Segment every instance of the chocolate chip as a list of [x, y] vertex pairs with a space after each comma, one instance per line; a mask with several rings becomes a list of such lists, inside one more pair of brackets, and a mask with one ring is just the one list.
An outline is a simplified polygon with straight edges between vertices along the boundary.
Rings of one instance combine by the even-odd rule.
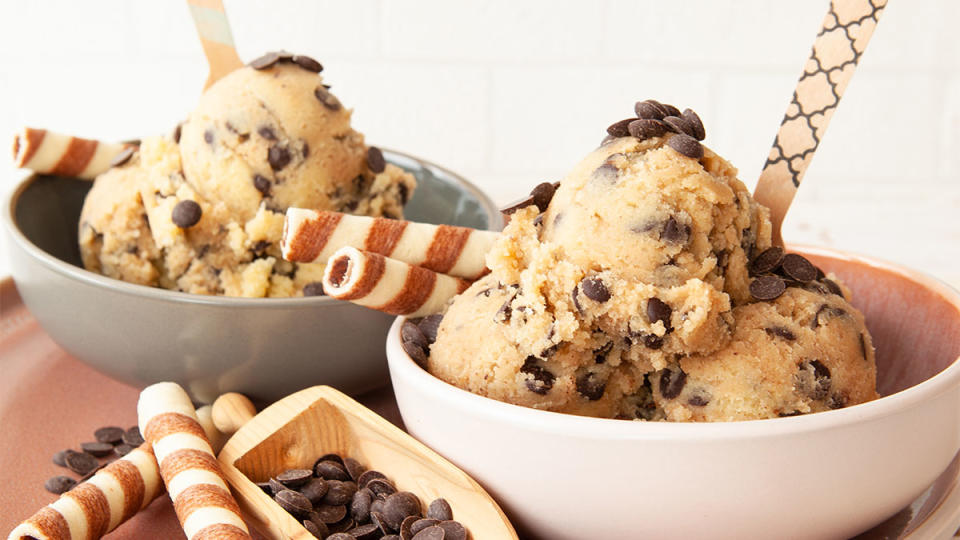
[[428, 363], [428, 354], [426, 349], [418, 345], [415, 342], [407, 341], [401, 344], [403, 349], [417, 365], [424, 369], [427, 369]]
[[260, 136], [269, 141], [277, 141], [277, 137], [275, 132], [272, 127], [265, 125], [258, 128], [257, 132]]
[[405, 320], [401, 328], [401, 339], [403, 343], [409, 342], [425, 350], [429, 347], [429, 343], [419, 326], [410, 320]]
[[315, 463], [314, 468], [314, 473], [319, 477], [329, 480], [349, 481], [350, 477], [342, 463], [330, 460], [325, 460]]
[[125, 432], [122, 428], [114, 426], [98, 428], [94, 433], [95, 438], [98, 442], [111, 444], [112, 445], [116, 445], [121, 443]]
[[267, 160], [273, 170], [278, 171], [282, 169], [288, 165], [292, 159], [289, 151], [286, 147], [279, 145], [274, 145], [269, 148], [268, 153]]
[[279, 54], [275, 52], [269, 52], [255, 59], [249, 63], [249, 66], [257, 70], [261, 70], [269, 68], [278, 62], [280, 58]]
[[503, 303], [494, 316], [494, 320], [501, 323], [507, 323], [511, 320], [512, 316], [512, 307], [511, 305], [516, 295], [516, 292]]
[[378, 471], [374, 470], [368, 470], [363, 473], [360, 476], [357, 480], [358, 485], [361, 487], [366, 487], [369, 482], [375, 479], [386, 479], [386, 476], [382, 473]]
[[661, 372], [659, 383], [660, 394], [666, 399], [671, 399], [676, 398], [680, 394], [684, 387], [686, 382], [686, 373], [679, 368], [674, 371], [668, 368]]
[[668, 111], [660, 104], [653, 100], [646, 100], [635, 103], [635, 112], [638, 118], [643, 119], [661, 120], [666, 116]]
[[607, 356], [613, 347], [613, 342], [608, 342], [603, 346], [593, 352], [594, 356], [594, 360], [596, 364], [603, 364], [606, 362]]
[[786, 328], [781, 326], [773, 326], [765, 328], [765, 332], [772, 337], [779, 337], [784, 339], [788, 341], [795, 341], [796, 337], [793, 332]]
[[685, 134], [694, 137], [693, 130], [693, 126], [686, 120], [678, 116], [668, 116], [663, 119], [663, 123], [669, 128], [669, 130], [679, 134]]
[[365, 471], [365, 467], [364, 467], [356, 460], [350, 457], [346, 457], [343, 464], [351, 478], [355, 483], [360, 475]]
[[104, 457], [113, 453], [113, 445], [109, 443], [95, 442], [85, 442], [81, 444], [81, 449], [85, 452], [96, 457]]
[[799, 282], [806, 283], [815, 280], [817, 276], [817, 272], [816, 267], [801, 255], [791, 253], [784, 256], [781, 265], [781, 269], [786, 276]]
[[605, 391], [606, 381], [602, 380], [599, 375], [593, 372], [586, 372], [577, 378], [576, 383], [576, 388], [579, 393], [590, 401], [595, 401], [600, 399], [603, 395]]
[[775, 271], [781, 264], [784, 257], [784, 252], [782, 248], [774, 246], [763, 251], [752, 260], [749, 266], [750, 272], [755, 275], [761, 275]]
[[459, 522], [451, 520], [440, 521], [438, 525], [444, 532], [443, 540], [466, 540], [467, 536], [466, 529]]
[[690, 234], [690, 229], [689, 225], [682, 224], [673, 217], [671, 216], [666, 222], [662, 230], [660, 238], [666, 242], [672, 244], [684, 245], [688, 241]]
[[694, 110], [688, 108], [683, 111], [681, 117], [692, 127], [692, 132], [688, 133], [699, 141], [705, 140], [705, 128], [700, 118]]
[[352, 535], [342, 532], [338, 532], [326, 537], [326, 540], [356, 540]]
[[117, 457], [122, 457], [128, 454], [133, 451], [136, 447], [125, 443], [121, 443], [114, 447], [113, 451]]
[[390, 495], [396, 493], [396, 489], [390, 481], [385, 478], [376, 478], [368, 481], [365, 487], [375, 494], [379, 498], [384, 499]]
[[799, 388], [812, 398], [818, 400], [823, 399], [828, 395], [831, 384], [830, 371], [823, 363], [815, 359], [813, 360], [805, 360], [798, 365], [799, 371], [797, 382]]
[[184, 229], [196, 225], [200, 220], [202, 216], [202, 210], [199, 204], [192, 200], [186, 199], [176, 204], [173, 209], [171, 216], [172, 222], [177, 226]]
[[555, 193], [556, 189], [552, 183], [547, 182], [543, 182], [534, 187], [531, 192], [533, 203], [542, 212], [546, 211]]
[[717, 268], [725, 270], [729, 261], [729, 253], [726, 249], [718, 251], [720, 252], [715, 253], [716, 261]]
[[106, 467], [109, 463], [99, 464], [91, 470], [82, 476], [77, 480], [78, 484], [85, 482], [91, 478], [101, 470]]
[[663, 122], [658, 119], [650, 119], [640, 118], [629, 123], [628, 127], [628, 131], [630, 135], [641, 140], [662, 136], [667, 132], [667, 127]]
[[412, 515], [405, 518], [401, 523], [399, 530], [399, 538], [404, 539], [408, 539], [412, 538], [415, 533], [412, 532], [412, 525], [421, 519], [420, 516]]
[[525, 384], [528, 390], [540, 395], [545, 395], [552, 389], [555, 379], [555, 375], [543, 367], [538, 365], [536, 357], [528, 356], [519, 372], [530, 376], [530, 378], [526, 379]]
[[205, 142], [212, 145], [214, 141], [214, 133], [212, 129], [208, 129], [204, 131], [203, 137]]
[[291, 469], [281, 473], [276, 476], [277, 481], [290, 488], [298, 488], [306, 484], [313, 477], [313, 471], [306, 469]]
[[414, 534], [413, 540], [444, 540], [446, 531], [437, 525], [423, 529], [415, 535]]
[[288, 488], [274, 478], [270, 478], [267, 483], [270, 487], [272, 495], [275, 495]]
[[142, 436], [138, 426], [132, 426], [125, 432], [122, 438], [123, 442], [132, 446], [138, 447], [144, 443], [145, 441]]
[[382, 533], [377, 525], [371, 524], [366, 524], [358, 526], [347, 531], [352, 537], [358, 540], [373, 540], [381, 538]]
[[369, 518], [370, 511], [373, 498], [373, 492], [365, 488], [357, 491], [353, 497], [350, 506], [350, 512], [353, 518], [360, 522], [366, 522]]
[[843, 297], [843, 292], [839, 285], [834, 281], [827, 278], [823, 278], [819, 281], [830, 291], [830, 293]]
[[676, 134], [667, 141], [667, 145], [682, 155], [694, 159], [700, 159], [703, 155], [703, 149], [700, 143], [691, 136], [683, 134]]
[[436, 341], [439, 327], [443, 319], [443, 314], [433, 314], [423, 318], [418, 324], [419, 329], [421, 330], [423, 334], [431, 344]]
[[173, 133], [172, 134], [172, 138], [174, 142], [179, 144], [181, 138], [182, 132], [182, 123], [178, 123], [174, 129]]
[[293, 63], [304, 69], [315, 73], [319, 73], [323, 70], [323, 66], [319, 62], [312, 58], [304, 55], [294, 55], [291, 59]]
[[129, 161], [135, 153], [136, 148], [129, 146], [119, 152], [110, 162], [109, 167], [118, 167], [123, 165]]
[[416, 520], [411, 524], [410, 531], [414, 536], [421, 531], [429, 527], [435, 526], [439, 524], [441, 520], [434, 518], [426, 517], [428, 518], [424, 518]]
[[414, 493], [406, 492], [398, 492], [387, 497], [384, 502], [384, 509], [383, 513], [386, 523], [392, 529], [397, 531], [400, 527], [401, 523], [406, 517], [415, 515], [419, 516], [421, 511], [420, 501]]
[[628, 118], [616, 122], [607, 128], [607, 133], [614, 137], [625, 137], [630, 135], [629, 128], [629, 124], [635, 120], [635, 118]]
[[307, 516], [313, 508], [311, 501], [307, 497], [300, 493], [289, 489], [283, 489], [274, 496], [274, 500], [286, 511], [301, 519]]
[[53, 494], [60, 495], [70, 490], [77, 485], [77, 482], [72, 478], [65, 476], [56, 476], [48, 479], [44, 485], [45, 489]]
[[658, 298], [652, 297], [647, 301], [646, 312], [649, 323], [654, 324], [658, 321], [662, 322], [668, 334], [672, 329], [671, 319], [672, 311], [670, 306]]
[[447, 501], [442, 498], [437, 498], [430, 503], [426, 515], [427, 518], [434, 519], [440, 521], [449, 520], [453, 519], [452, 509]]
[[578, 299], [579, 291], [579, 285], [576, 285], [572, 292], [572, 298], [575, 309], [582, 315], [584, 311]]
[[758, 278], [752, 281], [749, 286], [749, 290], [751, 294], [755, 299], [763, 301], [771, 301], [779, 297], [785, 291], [786, 287], [784, 280], [778, 276], [772, 275], [766, 275]]
[[52, 459], [53, 463], [57, 465], [63, 467], [67, 467], [65, 459], [68, 454], [76, 451], [68, 449], [66, 450], [62, 450], [54, 454]]
[[[392, 532], [390, 528], [387, 524], [384, 516], [381, 510], [384, 503], [381, 499], [373, 503], [370, 514], [370, 522], [377, 525], [384, 534], [388, 534]], [[373, 509], [377, 504], [378, 502], [381, 509], [377, 510]]]
[[304, 297], [316, 296], [325, 296], [325, 294], [322, 283], [321, 281], [313, 281], [315, 282], [310, 282], [304, 285], [303, 292]]
[[605, 162], [591, 173], [591, 178], [611, 184], [615, 183], [620, 172], [619, 168], [611, 162]]
[[318, 519], [318, 520], [307, 519], [302, 522], [304, 528], [316, 538], [322, 539], [328, 537], [329, 530], [324, 523]]
[[695, 390], [690, 397], [687, 402], [690, 406], [699, 407], [705, 406], [710, 403], [711, 396], [704, 391], [700, 390]]
[[653, 350], [657, 350], [663, 347], [663, 337], [659, 336], [655, 334], [647, 334], [642, 337], [643, 343], [646, 347]]
[[500, 209], [500, 212], [505, 215], [511, 215], [517, 211], [521, 209], [525, 208], [534, 204], [534, 197], [530, 195], [511, 203], [505, 207]]
[[367, 164], [372, 173], [378, 174], [384, 171], [385, 169], [386, 162], [381, 150], [372, 146], [368, 148], [367, 155]]
[[681, 113], [678, 108], [670, 104], [663, 103], [659, 104], [664, 108], [666, 112], [666, 116], [681, 116]]
[[326, 524], [334, 524], [344, 519], [347, 515], [347, 508], [343, 505], [320, 504], [315, 510], [321, 521]]
[[610, 292], [601, 279], [597, 278], [585, 278], [580, 282], [580, 286], [585, 296], [594, 301], [600, 303], [604, 303], [611, 298]]
[[323, 106], [332, 111], [336, 111], [340, 109], [341, 105], [338, 99], [332, 94], [323, 86], [318, 86], [314, 92], [315, 97], [320, 101]]

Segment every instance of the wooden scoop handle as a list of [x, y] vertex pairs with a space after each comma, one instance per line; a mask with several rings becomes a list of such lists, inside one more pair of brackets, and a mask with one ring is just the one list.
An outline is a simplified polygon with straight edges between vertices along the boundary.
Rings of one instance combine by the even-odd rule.
[[187, 0], [188, 5], [209, 65], [210, 72], [203, 89], [205, 90], [225, 75], [243, 66], [243, 64], [236, 51], [231, 30], [226, 15], [222, 0]]
[[232, 435], [256, 415], [256, 410], [253, 404], [247, 397], [235, 392], [231, 392], [222, 395], [215, 400], [212, 406], [212, 420], [218, 431], [228, 437]]
[[812, 51], [798, 82], [755, 190], [754, 197], [759, 202], [770, 209], [774, 244], [783, 246], [781, 231], [782, 223], [807, 168], [823, 137], [832, 116], [856, 68], [888, 0], [832, 0], [830, 8], [813, 45]]

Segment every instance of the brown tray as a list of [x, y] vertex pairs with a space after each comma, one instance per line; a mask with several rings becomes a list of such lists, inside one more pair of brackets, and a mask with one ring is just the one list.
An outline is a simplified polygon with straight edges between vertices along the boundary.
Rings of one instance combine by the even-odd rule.
[[[80, 442], [92, 440], [95, 428], [108, 425], [131, 426], [136, 424], [136, 405], [139, 389], [109, 378], [71, 357], [51, 340], [24, 306], [10, 278], [0, 279], [0, 437], [0, 538], [4, 538], [15, 526], [56, 498], [42, 488], [46, 478], [61, 474], [77, 476], [51, 462], [52, 454], [66, 448], [78, 448]], [[860, 535], [857, 539], [911, 539], [943, 538], [945, 522], [956, 526], [960, 516], [960, 458], [959, 454], [934, 484], [909, 506], [882, 524]], [[136, 516], [108, 536], [112, 539], [185, 538], [168, 497], [164, 494]], [[359, 401], [398, 426], [403, 427], [391, 387], [359, 396]], [[264, 538], [254, 532], [254, 538]]]

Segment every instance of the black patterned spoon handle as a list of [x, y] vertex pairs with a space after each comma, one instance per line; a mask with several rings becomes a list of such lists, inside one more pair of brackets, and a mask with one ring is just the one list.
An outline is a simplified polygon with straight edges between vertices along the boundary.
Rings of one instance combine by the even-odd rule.
[[774, 244], [783, 246], [781, 228], [784, 218], [810, 162], [824, 135], [835, 110], [873, 33], [887, 0], [832, 0], [831, 5], [813, 45], [811, 54], [800, 77], [755, 190], [755, 199], [770, 209]]

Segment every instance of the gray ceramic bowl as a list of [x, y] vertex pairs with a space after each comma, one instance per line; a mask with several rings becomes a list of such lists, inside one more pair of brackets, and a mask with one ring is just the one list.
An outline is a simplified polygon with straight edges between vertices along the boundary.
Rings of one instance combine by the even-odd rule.
[[[353, 394], [387, 384], [388, 376], [383, 343], [393, 317], [326, 297], [282, 299], [250, 299], [202, 296], [125, 283], [82, 269], [76, 240], [79, 215], [90, 182], [46, 176], [30, 176], [14, 190], [2, 208], [13, 279], [27, 307], [51, 337], [70, 354], [101, 371], [124, 382], [142, 386], [161, 381], [180, 382], [198, 401], [209, 402], [224, 391], [239, 391], [256, 400], [273, 401], [299, 389], [324, 383]], [[385, 150], [387, 160], [415, 174], [419, 185], [404, 214], [413, 221], [459, 225], [482, 229], [500, 226], [500, 215], [494, 203], [478, 189], [450, 171], [411, 156]]]

